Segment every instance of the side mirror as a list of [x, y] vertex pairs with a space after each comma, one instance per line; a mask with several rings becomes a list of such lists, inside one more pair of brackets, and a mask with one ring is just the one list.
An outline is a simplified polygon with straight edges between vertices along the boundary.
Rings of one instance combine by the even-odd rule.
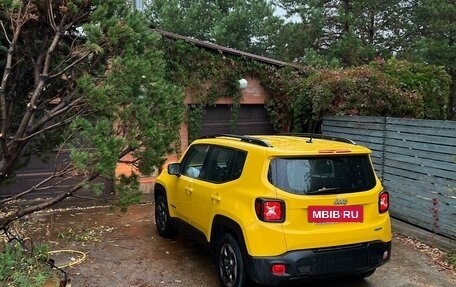
[[168, 170], [168, 174], [173, 175], [180, 176], [181, 172], [181, 167], [180, 163], [171, 163], [170, 165], [169, 163], [167, 170]]

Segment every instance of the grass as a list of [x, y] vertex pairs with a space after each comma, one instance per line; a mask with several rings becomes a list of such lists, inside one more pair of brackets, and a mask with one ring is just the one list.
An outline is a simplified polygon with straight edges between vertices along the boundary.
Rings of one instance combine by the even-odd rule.
[[0, 254], [0, 282], [5, 285], [1, 286], [34, 287], [41, 287], [51, 278], [56, 276], [56, 272], [46, 263], [48, 256], [48, 245], [38, 245], [30, 252], [25, 252], [21, 244], [15, 243], [5, 243], [4, 245], [0, 246], [2, 251]]
[[454, 269], [456, 269], [456, 251], [452, 251], [454, 252], [450, 252], [446, 254], [445, 258], [449, 265]]

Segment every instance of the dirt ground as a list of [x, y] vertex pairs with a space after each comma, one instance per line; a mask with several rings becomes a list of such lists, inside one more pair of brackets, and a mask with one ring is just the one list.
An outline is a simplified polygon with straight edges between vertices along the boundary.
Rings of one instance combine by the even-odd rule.
[[[131, 207], [126, 213], [120, 212], [117, 208], [101, 207], [74, 209], [70, 208], [58, 211], [49, 211], [40, 213], [32, 219], [34, 242], [47, 242], [56, 253], [49, 256], [55, 260], [57, 267], [77, 263], [68, 267], [63, 267], [71, 281], [71, 287], [112, 286], [156, 287], [161, 286], [217, 286], [217, 280], [214, 265], [211, 258], [200, 246], [181, 236], [173, 240], [167, 240], [160, 237], [156, 232], [153, 214], [154, 205], [149, 203]], [[85, 255], [84, 261], [78, 263], [79, 259]]]
[[[219, 286], [216, 275], [216, 269], [211, 256], [198, 245], [183, 236], [170, 240], [163, 239], [156, 232], [153, 213], [154, 203], [146, 203], [131, 207], [126, 213], [107, 207], [99, 207], [75, 209], [71, 208], [57, 211], [44, 211], [28, 219], [33, 231], [35, 242], [47, 242], [56, 253], [49, 255], [56, 260], [56, 265], [74, 265], [63, 268], [71, 280], [71, 287], [129, 287], [152, 287], [173, 286], [192, 287], [201, 286], [214, 287]], [[426, 286], [445, 287], [456, 286], [455, 273], [437, 264], [427, 255], [394, 239], [392, 261], [378, 269], [376, 273], [367, 279], [358, 281], [336, 280], [313, 282], [306, 286], [319, 287], [327, 286], [338, 287], [397, 287]], [[83, 262], [77, 262], [84, 257]]]

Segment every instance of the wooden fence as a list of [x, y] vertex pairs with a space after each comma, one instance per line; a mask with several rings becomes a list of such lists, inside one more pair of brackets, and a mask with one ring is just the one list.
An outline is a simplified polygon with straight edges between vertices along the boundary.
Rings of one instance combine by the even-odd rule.
[[385, 189], [390, 193], [391, 203], [390, 213], [394, 217], [451, 239], [456, 240], [456, 121], [447, 121], [408, 119], [385, 117], [348, 117], [328, 116], [323, 119], [322, 128], [323, 134], [346, 137], [368, 147], [373, 151], [372, 158], [377, 174], [382, 180]]

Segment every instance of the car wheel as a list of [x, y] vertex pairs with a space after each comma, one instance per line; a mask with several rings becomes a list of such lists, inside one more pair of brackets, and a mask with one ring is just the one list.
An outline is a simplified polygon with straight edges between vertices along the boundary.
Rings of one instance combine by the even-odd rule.
[[172, 225], [170, 221], [170, 218], [166, 199], [164, 195], [158, 195], [155, 202], [155, 221], [157, 230], [159, 234], [160, 235], [167, 238], [171, 238], [175, 236], [176, 234], [176, 230]]
[[222, 286], [227, 287], [240, 287], [245, 286], [247, 280], [247, 276], [246, 272], [244, 268], [244, 264], [242, 254], [238, 243], [231, 234], [224, 234], [219, 243], [216, 251], [216, 263], [218, 270], [218, 275]]

